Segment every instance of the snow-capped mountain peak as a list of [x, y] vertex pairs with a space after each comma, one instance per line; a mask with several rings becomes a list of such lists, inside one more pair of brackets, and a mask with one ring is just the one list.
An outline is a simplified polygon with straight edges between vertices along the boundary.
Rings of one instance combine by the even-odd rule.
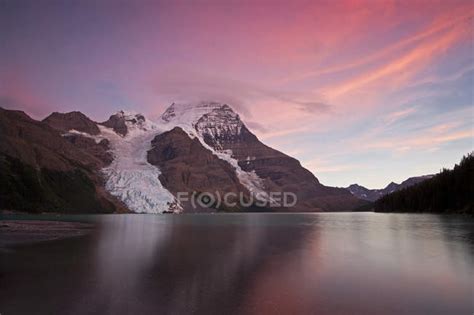
[[198, 139], [205, 148], [211, 151], [214, 155], [227, 162], [233, 167], [242, 185], [246, 187], [252, 194], [260, 194], [261, 197], [268, 198], [268, 194], [265, 191], [263, 180], [251, 171], [244, 171], [241, 167], [232, 150], [226, 147], [226, 143], [236, 141], [238, 141], [242, 131], [245, 126], [241, 120], [239, 115], [228, 105], [223, 103], [209, 101], [195, 104], [182, 104], [174, 103], [165, 111], [161, 117], [164, 125], [168, 129], [179, 127], [189, 134], [190, 137]]
[[202, 135], [206, 135], [211, 137], [218, 141], [226, 135], [236, 135], [240, 134], [243, 124], [238, 114], [233, 111], [228, 105], [225, 104], [220, 107], [209, 112], [201, 116], [194, 125], [194, 128]]
[[191, 137], [198, 136], [208, 144], [212, 146], [216, 149], [221, 149], [221, 141], [227, 138], [238, 136], [241, 132], [244, 125], [239, 116], [229, 105], [217, 102], [201, 102], [196, 104], [182, 104], [174, 103], [165, 111], [161, 117], [162, 123], [168, 128], [179, 127], [186, 131]]
[[238, 115], [233, 111], [229, 105], [217, 102], [209, 101], [196, 103], [172, 103], [164, 112], [161, 117], [164, 123], [171, 123], [174, 125], [185, 125], [194, 126], [201, 117], [214, 111], [229, 111], [238, 117]]

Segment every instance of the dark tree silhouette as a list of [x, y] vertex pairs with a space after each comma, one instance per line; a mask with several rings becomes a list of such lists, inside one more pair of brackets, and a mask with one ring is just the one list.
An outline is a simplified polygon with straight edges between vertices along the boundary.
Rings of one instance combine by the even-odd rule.
[[380, 212], [426, 212], [449, 213], [465, 213], [474, 214], [474, 153], [470, 153], [462, 158], [461, 162], [455, 165], [452, 170], [444, 169], [432, 178], [415, 185], [387, 195], [383, 197], [374, 203], [374, 210]]

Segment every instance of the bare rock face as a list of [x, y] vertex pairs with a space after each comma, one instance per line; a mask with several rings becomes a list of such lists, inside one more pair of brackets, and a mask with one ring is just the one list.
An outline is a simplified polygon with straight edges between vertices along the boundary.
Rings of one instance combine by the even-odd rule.
[[98, 141], [93, 138], [101, 133], [96, 123], [80, 112], [75, 111], [68, 113], [53, 113], [43, 120], [42, 122], [57, 130], [61, 131], [62, 136], [76, 147], [86, 152], [100, 160], [105, 165], [112, 163], [113, 157], [109, 151], [110, 149], [108, 140], [104, 139]]
[[61, 136], [61, 132], [51, 127], [46, 123], [33, 120], [23, 112], [0, 109], [0, 152], [19, 159], [24, 162], [36, 168], [47, 168], [62, 171], [67, 171], [73, 169], [76, 165], [82, 168], [91, 170], [102, 167], [102, 162], [91, 155], [77, 148]]
[[140, 114], [130, 113], [124, 111], [120, 111], [115, 114], [111, 116], [108, 120], [100, 124], [106, 127], [113, 129], [116, 133], [122, 136], [126, 136], [128, 133], [130, 128], [147, 128], [148, 123], [143, 115]]
[[125, 136], [128, 132], [123, 115], [117, 114], [110, 116], [110, 118], [106, 121], [100, 124], [112, 129], [118, 134]]
[[[148, 153], [147, 159], [150, 163], [159, 167], [162, 174], [160, 178], [161, 183], [171, 192], [176, 195], [179, 192], [195, 193], [205, 192], [212, 193], [215, 197], [218, 193], [222, 196], [226, 193], [231, 192], [237, 195], [240, 191], [248, 200], [249, 192], [242, 185], [236, 175], [234, 170], [229, 163], [219, 158], [203, 146], [197, 138], [191, 139], [188, 134], [178, 127], [156, 136], [152, 142], [152, 148]], [[200, 207], [199, 203], [195, 203], [195, 208], [188, 201], [182, 204], [184, 211], [210, 211], [214, 207]], [[217, 210], [228, 211], [238, 211], [243, 209], [237, 205], [232, 208], [228, 208], [222, 203]], [[238, 201], [235, 199], [230, 201]]]
[[63, 134], [62, 136], [76, 147], [90, 154], [101, 161], [104, 167], [111, 164], [114, 158], [110, 150], [110, 144], [109, 140], [105, 139], [101, 139], [100, 141], [87, 137], [83, 136], [79, 134], [69, 133], [71, 134]]
[[100, 131], [96, 123], [80, 112], [76, 111], [72, 112], [66, 113], [61, 113], [55, 112], [53, 113], [43, 120], [43, 122], [56, 129], [66, 132], [72, 130], [74, 130], [92, 135], [99, 135]]
[[106, 193], [103, 188], [103, 183], [97, 171], [105, 165], [104, 161], [66, 140], [57, 129], [50, 127], [47, 123], [34, 120], [21, 111], [7, 110], [0, 108], [0, 208], [7, 209], [39, 212], [44, 211], [79, 213], [114, 212], [122, 209], [120, 203]]

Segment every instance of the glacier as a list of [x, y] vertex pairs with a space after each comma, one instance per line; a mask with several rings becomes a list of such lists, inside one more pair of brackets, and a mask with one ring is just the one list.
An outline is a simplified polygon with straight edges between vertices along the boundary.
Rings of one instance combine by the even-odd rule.
[[[102, 169], [103, 174], [106, 179], [105, 187], [112, 195], [118, 197], [132, 211], [138, 213], [162, 213], [166, 211], [180, 212], [182, 209], [172, 194], [164, 188], [159, 179], [161, 173], [158, 167], [152, 165], [147, 162], [147, 152], [151, 147], [151, 141], [155, 136], [163, 131], [155, 124], [147, 120], [142, 124], [134, 124], [126, 120], [128, 132], [126, 136], [120, 136], [111, 129], [103, 126], [99, 126], [101, 133], [100, 137], [104, 137], [110, 141], [111, 150], [114, 157], [113, 162], [108, 166]], [[131, 116], [136, 114], [124, 112], [126, 116]]]

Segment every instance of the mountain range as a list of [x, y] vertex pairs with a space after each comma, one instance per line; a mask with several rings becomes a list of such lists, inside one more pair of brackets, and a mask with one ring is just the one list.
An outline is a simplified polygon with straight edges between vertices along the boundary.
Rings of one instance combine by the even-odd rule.
[[[132, 112], [120, 111], [114, 114], [105, 122], [95, 122], [80, 112], [54, 113], [41, 121], [37, 121], [20, 111], [0, 109], [0, 208], [25, 211], [82, 213], [131, 212], [148, 213], [210, 211], [350, 211], [365, 203], [345, 189], [325, 186], [309, 171], [301, 166], [299, 161], [262, 143], [245, 125], [238, 114], [228, 105], [215, 102], [202, 102], [195, 104], [171, 104], [157, 121], [150, 121], [144, 115]], [[249, 204], [234, 203], [230, 206], [219, 203], [198, 207], [190, 201], [177, 198], [178, 194], [184, 192], [191, 194], [204, 194], [208, 192], [218, 195], [224, 195], [230, 192], [243, 197]], [[291, 192], [298, 198], [296, 204], [290, 208], [260, 206], [251, 199], [257, 194], [271, 204], [274, 192]]]
[[349, 191], [355, 196], [360, 199], [370, 201], [375, 201], [381, 198], [386, 195], [417, 184], [433, 177], [435, 175], [422, 175], [424, 176], [411, 177], [399, 184], [394, 182], [389, 183], [385, 188], [381, 189], [369, 189], [363, 186], [357, 184], [353, 184], [346, 188]]

